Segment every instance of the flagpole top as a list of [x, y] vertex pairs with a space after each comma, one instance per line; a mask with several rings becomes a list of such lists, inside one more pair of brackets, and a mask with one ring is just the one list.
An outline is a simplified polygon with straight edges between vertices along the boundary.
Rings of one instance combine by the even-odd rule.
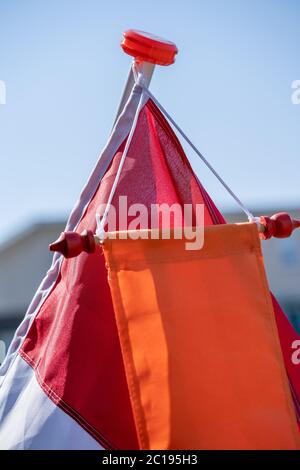
[[121, 46], [124, 52], [134, 57], [139, 62], [146, 62], [165, 66], [173, 64], [175, 60], [175, 57], [178, 52], [176, 45], [172, 42], [146, 32], [131, 29], [124, 32]]

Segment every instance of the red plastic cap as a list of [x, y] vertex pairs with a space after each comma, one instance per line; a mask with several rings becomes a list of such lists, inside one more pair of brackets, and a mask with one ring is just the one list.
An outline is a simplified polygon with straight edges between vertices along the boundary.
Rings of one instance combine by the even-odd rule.
[[175, 44], [169, 41], [145, 32], [136, 30], [128, 30], [123, 33], [123, 39], [120, 46], [123, 48], [124, 52], [132, 56], [137, 60], [141, 62], [148, 62], [166, 66], [174, 63], [176, 54], [179, 52]]

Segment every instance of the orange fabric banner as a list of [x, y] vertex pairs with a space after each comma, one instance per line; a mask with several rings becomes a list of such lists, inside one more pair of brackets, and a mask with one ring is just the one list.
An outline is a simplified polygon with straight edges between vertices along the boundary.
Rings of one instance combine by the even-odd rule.
[[288, 385], [264, 267], [256, 224], [212, 226], [205, 228], [204, 248], [197, 251], [185, 251], [185, 240], [118, 239], [105, 241], [104, 250], [129, 391], [141, 449], [299, 449], [299, 440], [294, 409]]

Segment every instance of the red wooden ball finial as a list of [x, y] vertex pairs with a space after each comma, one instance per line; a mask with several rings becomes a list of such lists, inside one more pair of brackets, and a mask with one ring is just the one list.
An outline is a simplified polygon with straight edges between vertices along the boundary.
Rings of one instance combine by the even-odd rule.
[[88, 253], [92, 253], [95, 252], [96, 246], [94, 235], [92, 231], [88, 230], [84, 230], [81, 234], [74, 232], [62, 232], [59, 239], [49, 245], [50, 251], [62, 253], [65, 258], [71, 258], [77, 256], [84, 251]]
[[128, 30], [123, 33], [123, 38], [121, 44], [121, 46], [124, 52], [134, 57], [137, 61], [157, 64], [166, 66], [174, 63], [175, 57], [178, 52], [176, 45], [170, 41], [164, 39], [143, 31], [135, 30]]
[[277, 213], [270, 217], [266, 216], [260, 216], [260, 222], [264, 229], [261, 235], [263, 239], [270, 239], [271, 237], [282, 238], [286, 238], [290, 236], [295, 229], [300, 227], [300, 221], [294, 220], [291, 215], [285, 212], [280, 212], [282, 213]]

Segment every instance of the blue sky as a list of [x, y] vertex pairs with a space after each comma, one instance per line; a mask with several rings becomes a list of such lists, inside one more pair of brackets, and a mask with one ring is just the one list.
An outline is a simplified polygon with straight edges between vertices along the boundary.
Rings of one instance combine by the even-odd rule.
[[[0, 0], [0, 79], [6, 83], [6, 105], [0, 105], [0, 241], [34, 221], [66, 217], [74, 204], [108, 136], [130, 64], [130, 58], [122, 52], [119, 46], [122, 31], [131, 28], [142, 29], [173, 40], [179, 48], [178, 60], [172, 67], [157, 67], [151, 85], [151, 90], [238, 195], [251, 208], [270, 206], [281, 208], [300, 205], [299, 163], [300, 151], [300, 105], [293, 105], [291, 99], [293, 81], [300, 78], [299, 54], [300, 34], [299, 22], [300, 4], [299, 0], [253, 0], [249, 2], [242, 0], [129, 1], [75, 0]], [[221, 209], [236, 207], [220, 185], [188, 149], [202, 182]]]

